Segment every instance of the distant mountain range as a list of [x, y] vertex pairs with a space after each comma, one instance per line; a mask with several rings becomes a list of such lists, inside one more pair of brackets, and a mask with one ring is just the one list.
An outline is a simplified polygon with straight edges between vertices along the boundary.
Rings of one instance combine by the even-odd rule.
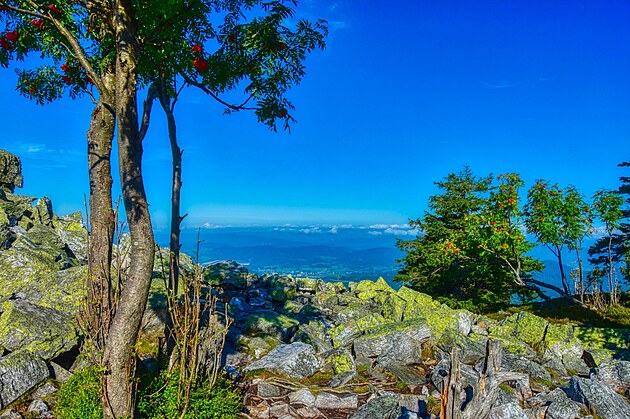
[[[395, 246], [397, 238], [409, 238], [410, 229], [382, 225], [361, 227], [345, 226], [307, 226], [206, 228], [201, 230], [201, 242], [199, 248], [199, 260], [204, 263], [216, 260], [234, 260], [247, 266], [253, 272], [260, 274], [270, 272], [316, 277], [328, 280], [351, 281], [365, 279], [377, 279], [380, 275], [391, 282], [398, 269], [397, 259], [404, 255]], [[196, 231], [184, 230], [182, 235], [183, 251], [191, 255], [195, 253]], [[168, 236], [157, 234], [158, 243], [165, 246], [168, 242]]]
[[[285, 226], [274, 227], [227, 227], [209, 226], [200, 230], [199, 261], [203, 263], [219, 260], [234, 260], [247, 266], [250, 271], [258, 274], [274, 272], [287, 275], [306, 276], [345, 282], [382, 277], [391, 282], [401, 266], [396, 261], [405, 255], [395, 247], [396, 239], [410, 239], [417, 233], [405, 225], [341, 226]], [[537, 279], [562, 287], [558, 264], [547, 248], [538, 247], [530, 253], [545, 264], [544, 271], [536, 275]], [[182, 250], [194, 257], [196, 252], [197, 230], [185, 229], [182, 233]], [[168, 233], [158, 232], [155, 237], [161, 245], [168, 246]], [[571, 266], [565, 266], [567, 276], [571, 270]], [[573, 257], [567, 254], [567, 260], [573, 262]], [[585, 249], [592, 244], [587, 242]], [[585, 250], [583, 257], [587, 258]]]

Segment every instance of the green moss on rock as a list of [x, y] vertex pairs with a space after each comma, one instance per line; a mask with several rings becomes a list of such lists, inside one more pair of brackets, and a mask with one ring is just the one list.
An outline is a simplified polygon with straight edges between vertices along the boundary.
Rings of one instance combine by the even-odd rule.
[[2, 303], [2, 313], [0, 317], [0, 346], [11, 352], [22, 349], [35, 354], [44, 359], [49, 360], [69, 350], [79, 342], [74, 320], [70, 314], [50, 308], [37, 306], [21, 300], [9, 300]]
[[620, 359], [630, 360], [630, 329], [595, 328], [589, 327], [575, 327], [574, 332], [576, 337], [581, 340], [586, 350], [592, 354], [598, 364], [602, 362], [613, 358]]
[[290, 317], [270, 311], [265, 311], [263, 312], [257, 312], [249, 315], [243, 327], [245, 333], [254, 334], [266, 334], [274, 336], [283, 341], [288, 341], [298, 329], [299, 323], [298, 321]]
[[354, 291], [359, 299], [363, 300], [372, 299], [378, 296], [383, 293], [393, 293], [395, 292], [387, 283], [381, 276], [376, 282], [369, 280], [363, 280], [358, 283], [353, 291]]
[[330, 363], [332, 369], [335, 374], [340, 374], [355, 371], [356, 368], [353, 357], [351, 355], [347, 350], [341, 350], [333, 353], [326, 361]]
[[87, 277], [87, 266], [81, 266], [60, 270], [53, 266], [43, 263], [37, 258], [27, 259], [22, 262], [27, 263], [26, 267], [21, 263], [13, 264], [15, 260], [5, 255], [11, 251], [0, 252], [0, 297], [18, 296], [35, 304], [68, 312], [75, 315], [83, 302]]

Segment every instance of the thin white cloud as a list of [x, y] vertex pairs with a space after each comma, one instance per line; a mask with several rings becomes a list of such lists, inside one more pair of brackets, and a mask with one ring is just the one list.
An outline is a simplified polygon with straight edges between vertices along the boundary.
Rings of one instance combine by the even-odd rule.
[[201, 227], [205, 229], [222, 229], [232, 227], [229, 225], [219, 225], [208, 223], [204, 223]]
[[46, 149], [46, 146], [43, 144], [27, 144], [25, 145], [26, 149], [26, 153], [37, 153]]
[[317, 233], [321, 233], [321, 231], [320, 227], [316, 226], [312, 226], [314, 227], [305, 228], [298, 230], [301, 232], [307, 234]]
[[506, 80], [501, 80], [503, 81], [494, 82], [488, 83], [490, 82], [483, 82], [484, 86], [490, 89], [504, 89], [512, 87], [517, 85], [517, 84], [510, 82]]
[[330, 21], [329, 20], [328, 25], [330, 32], [336, 32], [350, 27], [349, 23], [345, 21]]
[[388, 228], [383, 231], [386, 234], [388, 234], [400, 236], [414, 236], [418, 233], [415, 229], [406, 229], [392, 228]]

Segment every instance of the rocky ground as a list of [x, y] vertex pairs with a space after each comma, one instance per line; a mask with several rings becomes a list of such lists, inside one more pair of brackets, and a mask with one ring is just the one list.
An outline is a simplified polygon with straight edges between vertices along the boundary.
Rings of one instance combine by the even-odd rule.
[[[242, 266], [229, 261], [205, 267], [204, 280], [218, 291], [233, 321], [223, 359], [226, 371], [243, 386], [247, 418], [435, 418], [454, 399], [461, 418], [630, 418], [629, 390], [630, 386], [629, 330], [593, 328], [568, 324], [553, 324], [527, 312], [506, 315], [500, 320], [449, 308], [406, 286], [394, 291], [383, 279], [344, 284], [288, 276], [251, 274]], [[81, 336], [76, 319], [84, 293], [87, 236], [80, 214], [57, 217], [48, 198], [34, 199], [13, 193], [22, 184], [18, 159], [0, 150], [0, 413], [0, 418], [20, 418], [26, 409], [29, 417], [53, 417], [50, 409], [58, 383], [65, 381], [82, 362], [77, 357]], [[160, 278], [156, 280], [145, 318], [142, 334], [146, 348], [154, 348], [163, 332], [164, 304]]]
[[450, 373], [453, 349], [459, 347], [462, 390], [471, 392], [472, 399], [482, 394], [488, 341], [499, 342], [502, 354], [496, 373], [506, 372], [507, 377], [487, 399], [491, 404], [485, 418], [630, 418], [630, 406], [626, 398], [630, 384], [630, 364], [628, 360], [628, 330], [600, 329], [552, 323], [526, 312], [514, 314], [499, 321], [442, 305], [423, 294], [406, 287], [394, 291], [383, 279], [344, 284], [272, 275], [257, 277], [235, 263], [222, 263], [207, 267], [207, 277], [221, 283], [230, 302], [230, 312], [235, 321], [229, 336], [232, 346], [226, 355], [226, 368], [247, 383], [246, 408], [252, 417], [288, 418], [293, 417], [331, 418], [396, 418], [435, 417], [440, 411], [441, 398]]

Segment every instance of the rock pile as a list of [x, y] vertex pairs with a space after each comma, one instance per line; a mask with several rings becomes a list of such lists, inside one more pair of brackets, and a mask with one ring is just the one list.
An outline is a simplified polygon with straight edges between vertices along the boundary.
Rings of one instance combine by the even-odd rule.
[[50, 376], [60, 378], [64, 375], [64, 369], [70, 367], [68, 360], [78, 353], [79, 336], [75, 317], [81, 303], [87, 271], [85, 267], [87, 232], [83, 226], [81, 214], [77, 213], [59, 218], [53, 212], [51, 200], [46, 197], [37, 199], [12, 193], [23, 184], [19, 159], [0, 149], [0, 410]]
[[[255, 276], [233, 261], [207, 266], [205, 278], [221, 287], [235, 323], [229, 335], [231, 342], [226, 354], [227, 369], [234, 375], [243, 374], [247, 387], [247, 409], [251, 417], [278, 418], [428, 418], [438, 416], [451, 368], [451, 355], [456, 347], [460, 357], [459, 372], [464, 388], [483, 388], [483, 373], [487, 360], [488, 341], [499, 342], [502, 349], [499, 371], [512, 372], [491, 399], [488, 409], [490, 418], [586, 418], [595, 413], [598, 418], [630, 418], [630, 405], [620, 394], [627, 392], [630, 385], [627, 330], [583, 328], [565, 324], [553, 324], [528, 312], [520, 312], [498, 320], [447, 307], [428, 296], [404, 286], [396, 291], [382, 279], [348, 284], [323, 282], [315, 279], [273, 275]], [[594, 370], [583, 360], [589, 357], [598, 365]]]

